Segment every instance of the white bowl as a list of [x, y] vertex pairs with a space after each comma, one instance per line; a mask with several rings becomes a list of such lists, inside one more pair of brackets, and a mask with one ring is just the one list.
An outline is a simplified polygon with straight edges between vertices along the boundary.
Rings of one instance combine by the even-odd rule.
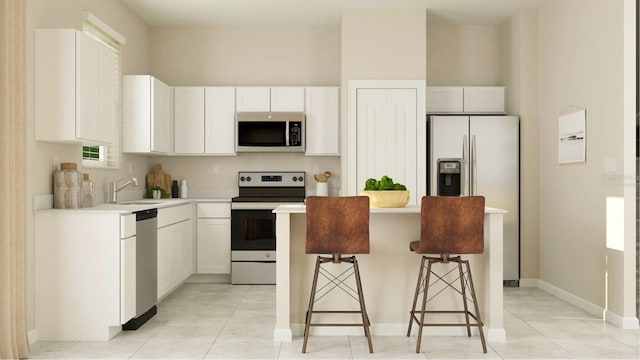
[[409, 202], [410, 192], [407, 190], [377, 190], [373, 191], [361, 190], [360, 195], [364, 196], [368, 196], [370, 201], [370, 207], [375, 208], [401, 208], [406, 206]]

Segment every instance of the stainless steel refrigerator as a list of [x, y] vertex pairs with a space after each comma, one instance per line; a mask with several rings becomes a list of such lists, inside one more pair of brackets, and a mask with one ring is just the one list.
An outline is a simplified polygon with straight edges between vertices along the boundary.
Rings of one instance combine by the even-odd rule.
[[519, 281], [520, 248], [519, 243], [519, 118], [515, 116], [443, 116], [429, 116], [428, 121], [427, 169], [428, 191], [430, 195], [456, 196], [479, 195], [485, 196], [486, 206], [504, 209], [508, 211], [504, 218], [504, 255], [503, 259], [505, 284], [509, 286], [517, 286]]

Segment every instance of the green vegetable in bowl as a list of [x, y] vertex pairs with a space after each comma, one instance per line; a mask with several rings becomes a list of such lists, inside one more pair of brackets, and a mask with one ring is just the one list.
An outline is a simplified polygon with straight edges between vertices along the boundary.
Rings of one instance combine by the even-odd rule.
[[364, 190], [377, 190], [377, 180], [373, 178], [370, 178], [366, 180]]
[[385, 175], [379, 180], [372, 178], [366, 179], [364, 191], [389, 190], [407, 190], [405, 185], [398, 183], [394, 183], [392, 178], [389, 177]]

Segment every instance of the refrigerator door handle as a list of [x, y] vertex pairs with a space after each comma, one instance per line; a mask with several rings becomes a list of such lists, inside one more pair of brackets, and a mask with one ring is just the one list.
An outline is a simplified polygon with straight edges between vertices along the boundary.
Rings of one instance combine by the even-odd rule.
[[467, 192], [468, 177], [467, 170], [468, 163], [467, 161], [468, 147], [467, 149], [468, 144], [468, 140], [467, 135], [463, 135], [462, 152], [462, 162], [461, 166], [462, 170], [461, 193], [462, 196], [466, 196], [469, 195]]
[[476, 136], [472, 134], [471, 143], [471, 154], [470, 158], [472, 174], [471, 175], [471, 195], [473, 196], [477, 195], [477, 159], [476, 140]]

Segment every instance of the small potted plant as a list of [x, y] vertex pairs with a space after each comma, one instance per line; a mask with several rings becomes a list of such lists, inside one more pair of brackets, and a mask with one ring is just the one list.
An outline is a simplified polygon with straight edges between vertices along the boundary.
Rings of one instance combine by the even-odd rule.
[[150, 198], [155, 199], [167, 198], [169, 197], [167, 192], [162, 188], [158, 186], [156, 186], [152, 188], [147, 190], [146, 198]]
[[379, 180], [372, 178], [366, 180], [364, 190], [359, 191], [362, 196], [368, 196], [370, 200], [370, 206], [376, 208], [389, 208], [404, 207], [408, 204], [410, 195], [405, 185], [398, 183], [394, 183], [392, 179], [385, 175]]

